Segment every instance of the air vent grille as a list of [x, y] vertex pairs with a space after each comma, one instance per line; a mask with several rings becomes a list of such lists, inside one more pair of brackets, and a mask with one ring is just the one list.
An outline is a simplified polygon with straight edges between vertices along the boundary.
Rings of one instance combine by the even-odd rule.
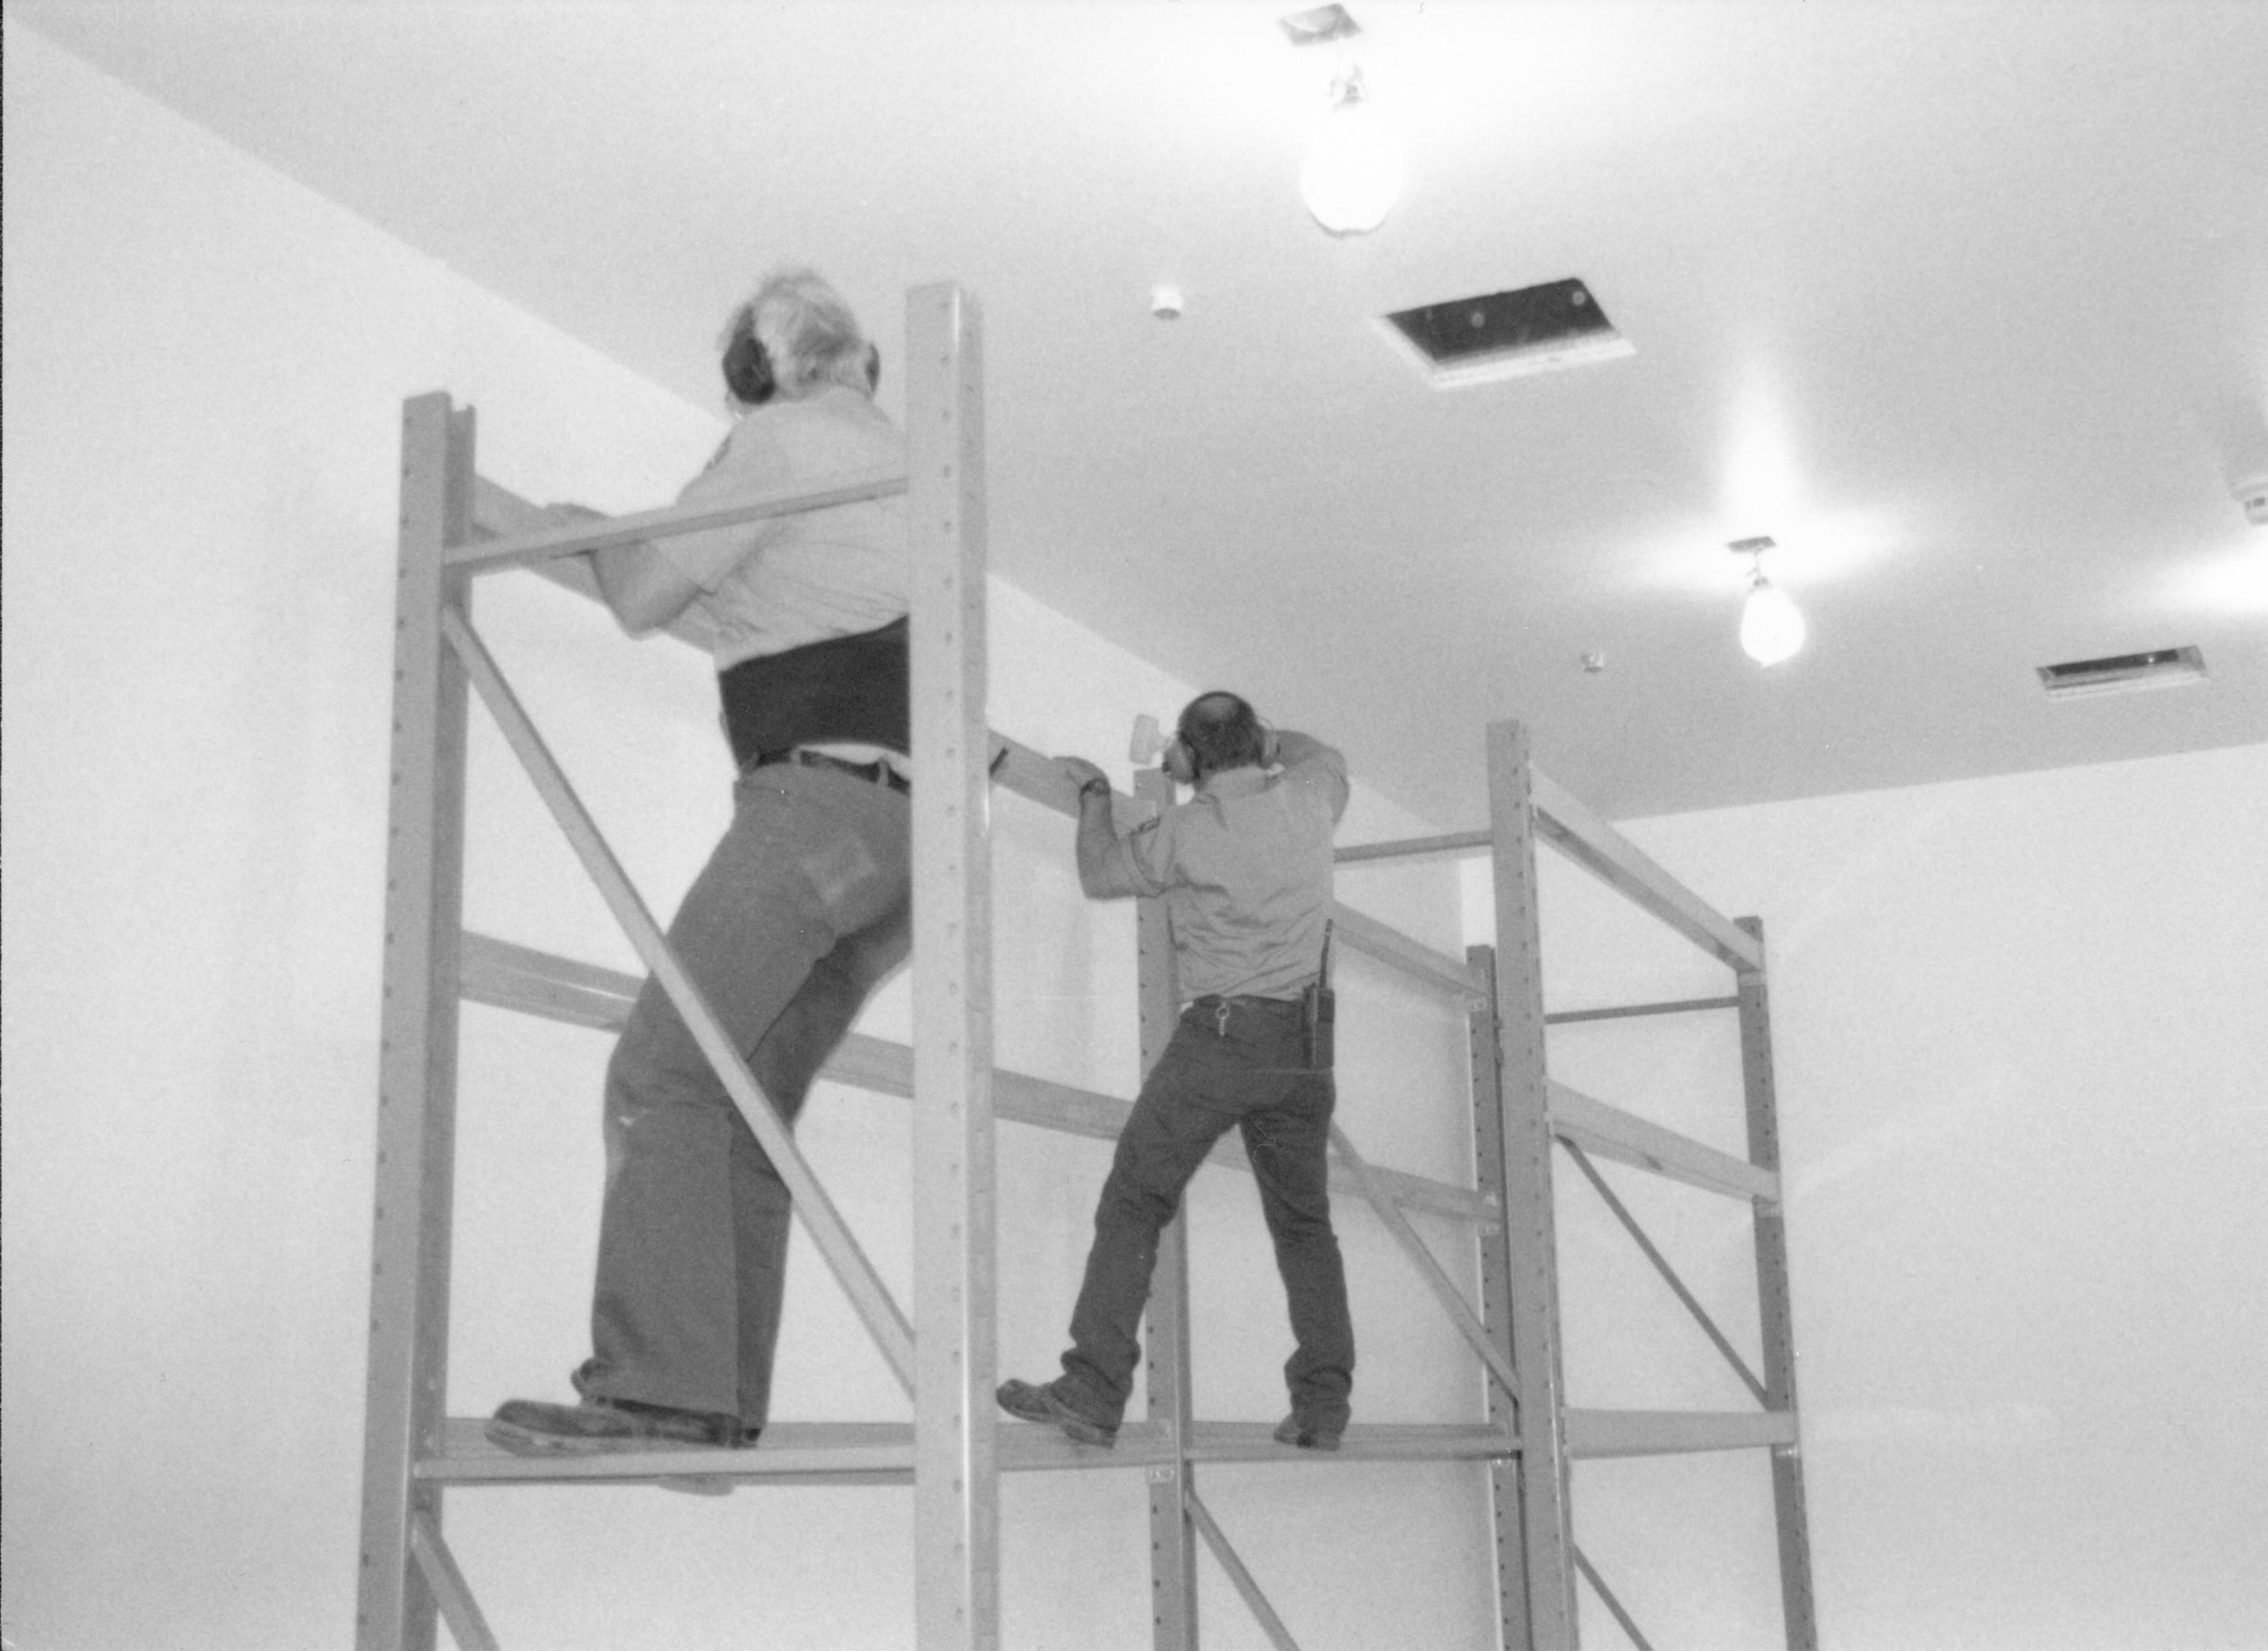
[[1616, 331], [1585, 282], [1571, 278], [1522, 289], [1446, 301], [1390, 313], [1380, 319], [1387, 335], [1407, 350], [1437, 387], [1453, 387], [1634, 354], [1634, 347]]
[[2190, 645], [2036, 667], [2036, 672], [2050, 698], [2065, 698], [2181, 685], [2203, 681], [2206, 674], [2199, 647]]

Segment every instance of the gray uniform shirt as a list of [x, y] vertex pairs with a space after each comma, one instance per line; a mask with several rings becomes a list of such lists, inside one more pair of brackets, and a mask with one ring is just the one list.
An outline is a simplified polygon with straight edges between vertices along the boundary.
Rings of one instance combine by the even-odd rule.
[[1122, 840], [1132, 880], [1143, 895], [1164, 896], [1174, 943], [1181, 998], [1245, 995], [1293, 999], [1318, 972], [1333, 894], [1333, 832], [1349, 799], [1344, 758], [1327, 748], [1273, 776], [1254, 767], [1211, 775], [1189, 803], [1171, 807]]

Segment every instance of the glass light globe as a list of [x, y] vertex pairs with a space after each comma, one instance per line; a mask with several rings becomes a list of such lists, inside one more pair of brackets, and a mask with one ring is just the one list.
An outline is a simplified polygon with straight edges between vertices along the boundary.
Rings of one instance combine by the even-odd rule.
[[1382, 127], [1359, 79], [1349, 79], [1334, 88], [1334, 101], [1312, 141], [1301, 170], [1301, 194], [1309, 211], [1325, 230], [1338, 235], [1360, 234], [1375, 229], [1391, 210], [1401, 192], [1403, 178], [1401, 157], [1390, 134]]
[[1786, 593], [1757, 575], [1744, 605], [1740, 629], [1742, 648], [1759, 665], [1768, 667], [1782, 662], [1800, 650], [1806, 637], [1806, 623], [1799, 609]]

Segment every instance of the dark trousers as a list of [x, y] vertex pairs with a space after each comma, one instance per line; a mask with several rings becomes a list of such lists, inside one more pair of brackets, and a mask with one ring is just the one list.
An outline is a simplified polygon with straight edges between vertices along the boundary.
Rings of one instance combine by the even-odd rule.
[[[648, 979], [610, 1061], [604, 1100], [608, 1170], [593, 1313], [593, 1355], [575, 1375], [581, 1393], [738, 1417], [751, 1428], [767, 1420], [792, 1219], [788, 1190], [665, 993]], [[781, 1117], [792, 1125], [819, 1070], [841, 1041], [873, 987], [906, 957], [910, 943], [908, 799], [873, 784], [827, 770], [775, 764], [746, 771], [737, 783], [735, 817], [674, 920], [668, 938]]]
[[1123, 1417], [1139, 1355], [1138, 1330], [1152, 1284], [1160, 1231], [1174, 1218], [1183, 1188], [1212, 1146], [1233, 1126], [1240, 1131], [1250, 1160], [1286, 1294], [1295, 1349], [1284, 1368], [1293, 1407], [1303, 1415], [1345, 1420], [1355, 1354], [1343, 1264], [1329, 1214], [1327, 1161], [1335, 1088], [1329, 1072], [1308, 1070], [1298, 1003], [1244, 999], [1186, 1009], [1164, 1055], [1145, 1080], [1118, 1143], [1095, 1216], [1095, 1235], [1071, 1327], [1073, 1346], [1063, 1356], [1064, 1397], [1096, 1420], [1114, 1426]]

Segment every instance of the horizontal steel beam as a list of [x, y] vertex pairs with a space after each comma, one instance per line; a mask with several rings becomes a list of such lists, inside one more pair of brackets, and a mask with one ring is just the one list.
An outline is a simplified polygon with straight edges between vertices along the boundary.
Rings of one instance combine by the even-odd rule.
[[[543, 509], [490, 481], [475, 477], [474, 536], [477, 542], [492, 542], [529, 536], [553, 529], [559, 525]], [[581, 556], [563, 556], [529, 564], [530, 571], [604, 607], [592, 564]], [[695, 602], [661, 629], [706, 655], [712, 653], [718, 629], [701, 604]]]
[[1797, 1426], [1793, 1413], [1762, 1411], [1727, 1412], [1580, 1410], [1571, 1408], [1565, 1413], [1568, 1454], [1581, 1458], [1628, 1457], [1790, 1446], [1796, 1442]]
[[[1078, 787], [1056, 760], [996, 731], [993, 734], [994, 784], [1074, 821], [1079, 815]], [[1122, 829], [1131, 828], [1149, 811], [1131, 797], [1114, 792], [1115, 816]]]
[[1548, 1013], [1543, 1018], [1549, 1025], [1577, 1023], [1723, 1009], [1736, 1009], [1742, 1001], [1736, 995]]
[[909, 481], [902, 467], [849, 473], [823, 484], [777, 489], [726, 501], [670, 506], [596, 520], [534, 527], [520, 517], [518, 530], [485, 537], [482, 505], [491, 502], [490, 488], [476, 483], [475, 505], [475, 536], [470, 542], [447, 549], [443, 557], [447, 566], [477, 574], [606, 549], [906, 493]]
[[1780, 1196], [1780, 1178], [1776, 1174], [1583, 1095], [1555, 1081], [1550, 1085], [1550, 1118], [1555, 1134], [1596, 1154], [1712, 1191], [1740, 1198], [1777, 1202]]
[[[601, 1030], [620, 1031], [642, 983], [639, 977], [469, 932], [463, 936], [461, 995], [473, 1001]], [[995, 1069], [994, 1109], [998, 1117], [1105, 1140], [1116, 1140], [1130, 1112], [1130, 1102], [1004, 1069]], [[909, 1046], [853, 1033], [821, 1071], [824, 1078], [873, 1093], [909, 1098], [913, 1094], [912, 1056]], [[1477, 1190], [1371, 1165], [1367, 1168], [1394, 1204], [1403, 1209], [1492, 1227], [1500, 1217], [1496, 1205]], [[1240, 1139], [1225, 1136], [1208, 1161], [1248, 1174], [1251, 1168]], [[1330, 1184], [1337, 1190], [1358, 1195], [1364, 1190], [1356, 1170], [1342, 1162], [1333, 1162]]]
[[[1735, 969], [1761, 969], [1761, 950], [1753, 939], [1711, 907], [1596, 814], [1540, 771], [1530, 769], [1538, 831], [1543, 839], [1649, 912]], [[1475, 830], [1340, 847], [1334, 857], [1342, 865], [1477, 855], [1493, 847], [1490, 831]]]
[[[995, 1069], [994, 1112], [1001, 1118], [1104, 1140], [1116, 1140], [1131, 1112], [1130, 1102], [1009, 1071]], [[1494, 1227], [1500, 1212], [1477, 1190], [1366, 1163], [1364, 1168], [1395, 1207]], [[853, 1033], [823, 1070], [821, 1075], [876, 1093], [911, 1097], [910, 1052], [904, 1046]], [[1208, 1163], [1251, 1174], [1248, 1158], [1240, 1139], [1226, 1136], [1207, 1156]], [[1330, 1184], [1336, 1192], [1363, 1194], [1359, 1170], [1336, 1159], [1330, 1165]]]
[[[771, 1423], [764, 1428], [761, 1445], [751, 1449], [668, 1448], [589, 1456], [522, 1456], [488, 1441], [480, 1418], [452, 1418], [446, 1425], [441, 1452], [416, 1464], [418, 1481], [462, 1485], [710, 1479], [836, 1484], [911, 1483], [915, 1460], [911, 1423]], [[1004, 1471], [1154, 1467], [1189, 1462], [1273, 1463], [1292, 1466], [1344, 1461], [1488, 1460], [1518, 1454], [1518, 1440], [1498, 1429], [1477, 1424], [1357, 1424], [1347, 1429], [1337, 1454], [1302, 1450], [1274, 1441], [1272, 1422], [1197, 1422], [1177, 1451], [1170, 1423], [1144, 1420], [1123, 1425], [1114, 1449], [1077, 1445], [1051, 1426], [1002, 1422], [998, 1434], [998, 1461]]]
[[[588, 1456], [523, 1456], [487, 1441], [481, 1418], [452, 1418], [446, 1423], [441, 1452], [416, 1463], [418, 1482], [465, 1485], [710, 1479], [823, 1484], [911, 1483], [914, 1460], [913, 1426], [899, 1422], [770, 1423], [754, 1449], [667, 1448]], [[1503, 1459], [1520, 1454], [1520, 1441], [1502, 1429], [1477, 1424], [1355, 1424], [1346, 1430], [1338, 1453], [1305, 1451], [1275, 1442], [1272, 1422], [1196, 1421], [1178, 1449], [1169, 1423], [1143, 1420], [1123, 1425], [1113, 1449], [1076, 1445], [1051, 1426], [1002, 1423], [997, 1440], [1003, 1470], [1105, 1470], [1170, 1465], [1180, 1462], [1272, 1463], [1291, 1466], [1336, 1462]], [[1566, 1411], [1566, 1435], [1572, 1456], [1597, 1458], [1696, 1453], [1793, 1445], [1796, 1423], [1789, 1413], [1580, 1410]]]
[[1531, 770], [1536, 824], [1543, 839], [1646, 910], [1736, 969], [1756, 970], [1764, 967], [1760, 943], [1701, 899], [1607, 822], [1542, 772]]
[[1335, 851], [1335, 860], [1342, 865], [1451, 857], [1462, 858], [1485, 852], [1493, 848], [1492, 834], [1481, 830], [1343, 846]]
[[643, 982], [640, 977], [569, 959], [468, 930], [461, 940], [460, 993], [467, 1000], [605, 1031], [620, 1032]]
[[1385, 924], [1343, 903], [1334, 903], [1332, 920], [1334, 937], [1342, 944], [1457, 999], [1462, 1005], [1479, 1001], [1479, 995], [1469, 971], [1461, 960], [1439, 953]]

